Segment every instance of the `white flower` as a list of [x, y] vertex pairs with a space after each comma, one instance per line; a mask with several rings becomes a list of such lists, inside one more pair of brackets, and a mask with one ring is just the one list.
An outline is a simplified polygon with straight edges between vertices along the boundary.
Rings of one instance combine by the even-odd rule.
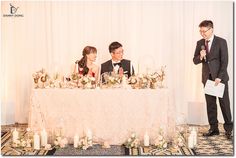
[[161, 135], [159, 135], [158, 138], [158, 140], [161, 140], [159, 141], [163, 140], [163, 136]]
[[51, 145], [50, 144], [46, 144], [45, 146], [45, 150], [47, 150], [51, 149]]
[[85, 150], [89, 147], [86, 146], [83, 146], [82, 149]]
[[21, 143], [21, 146], [24, 147], [26, 146], [26, 141], [23, 140]]
[[136, 134], [134, 133], [130, 136], [133, 138], [137, 137], [136, 136]]
[[95, 81], [95, 78], [93, 77], [91, 77], [91, 81]]
[[103, 145], [103, 148], [110, 148], [110, 147], [109, 143], [105, 141]]
[[83, 78], [83, 79], [86, 84], [88, 82], [88, 78], [86, 77]]
[[131, 142], [131, 138], [130, 139], [129, 137], [128, 142]]
[[163, 148], [167, 148], [167, 144], [166, 141], [163, 145]]
[[57, 137], [57, 141], [60, 142], [62, 138], [61, 137]]

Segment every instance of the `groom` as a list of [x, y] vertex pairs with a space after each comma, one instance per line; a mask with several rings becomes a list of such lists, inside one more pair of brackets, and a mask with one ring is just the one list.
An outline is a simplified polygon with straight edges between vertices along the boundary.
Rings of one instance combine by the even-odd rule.
[[121, 74], [121, 75], [125, 74], [129, 75], [127, 76], [129, 77], [134, 74], [134, 70], [132, 66], [132, 72], [131, 69], [131, 61], [129, 60], [123, 59], [124, 50], [123, 50], [122, 46], [123, 45], [118, 42], [112, 42], [109, 46], [109, 50], [112, 59], [107, 61], [106, 62], [101, 64], [101, 75], [106, 72], [113, 72]]

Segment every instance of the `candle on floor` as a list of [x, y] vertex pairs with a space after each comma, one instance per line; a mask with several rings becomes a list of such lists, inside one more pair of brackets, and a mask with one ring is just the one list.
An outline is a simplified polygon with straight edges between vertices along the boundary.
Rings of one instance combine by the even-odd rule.
[[192, 129], [191, 134], [193, 138], [193, 145], [196, 146], [197, 144], [197, 132], [195, 128], [193, 128], [193, 131]]
[[44, 128], [41, 132], [41, 146], [46, 146], [47, 144], [47, 139], [48, 139], [46, 130]]
[[40, 138], [37, 132], [34, 134], [34, 148], [35, 150], [39, 150], [40, 148]]
[[13, 142], [13, 143], [17, 142], [15, 141], [18, 140], [19, 136], [19, 133], [16, 129], [15, 127], [15, 130], [13, 132], [13, 140], [12, 138]]
[[76, 134], [74, 137], [74, 148], [77, 148], [78, 146], [79, 140], [79, 136]]
[[144, 136], [144, 146], [149, 146], [149, 137], [147, 133], [147, 131]]
[[188, 147], [192, 149], [193, 147], [194, 149], [194, 139], [192, 134], [190, 134], [188, 138]]
[[90, 130], [88, 130], [87, 133], [88, 140], [92, 140], [92, 131]]

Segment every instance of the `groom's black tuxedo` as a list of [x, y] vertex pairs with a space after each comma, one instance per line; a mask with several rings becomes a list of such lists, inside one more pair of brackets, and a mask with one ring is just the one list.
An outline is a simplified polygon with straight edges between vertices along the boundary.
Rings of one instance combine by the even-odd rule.
[[[131, 64], [130, 60], [123, 59], [121, 60], [119, 65], [123, 68], [124, 72], [124, 74], [127, 74], [129, 78], [131, 76], [131, 72], [130, 68], [131, 68], [130, 64]], [[107, 62], [101, 64], [101, 74], [105, 73], [106, 72], [112, 72], [114, 67], [113, 63], [112, 65], [112, 60], [110, 60], [106, 61]], [[134, 70], [132, 66], [132, 75], [134, 74]]]
[[[233, 125], [231, 121], [231, 117], [230, 104], [228, 90], [228, 83], [229, 77], [227, 72], [228, 58], [228, 52], [227, 43], [225, 39], [215, 36], [214, 36], [211, 47], [209, 52], [208, 54], [207, 52], [206, 59], [200, 60], [200, 52], [205, 44], [205, 40], [203, 39], [199, 40], [196, 47], [193, 60], [194, 64], [198, 64], [202, 63], [202, 82], [205, 86], [207, 80], [209, 79], [215, 81], [216, 78], [220, 78], [221, 82], [225, 84], [225, 89], [224, 93], [223, 98], [219, 98], [220, 105], [221, 109], [224, 119], [225, 123], [224, 124], [224, 129], [227, 131], [231, 131], [233, 127]], [[209, 120], [210, 127], [213, 131], [218, 129], [217, 110], [216, 97], [205, 94], [205, 95], [207, 106], [208, 122]]]

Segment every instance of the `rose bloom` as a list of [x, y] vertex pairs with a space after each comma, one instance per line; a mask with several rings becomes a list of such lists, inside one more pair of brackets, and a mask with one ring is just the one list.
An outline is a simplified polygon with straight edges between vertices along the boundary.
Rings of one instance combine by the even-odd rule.
[[83, 146], [82, 149], [85, 150], [87, 149], [87, 146]]
[[45, 147], [46, 150], [51, 149], [51, 145], [50, 144], [46, 144]]
[[166, 141], [163, 145], [163, 148], [167, 148], [167, 144]]
[[163, 140], [163, 136], [159, 135], [158, 138], [158, 140]]

